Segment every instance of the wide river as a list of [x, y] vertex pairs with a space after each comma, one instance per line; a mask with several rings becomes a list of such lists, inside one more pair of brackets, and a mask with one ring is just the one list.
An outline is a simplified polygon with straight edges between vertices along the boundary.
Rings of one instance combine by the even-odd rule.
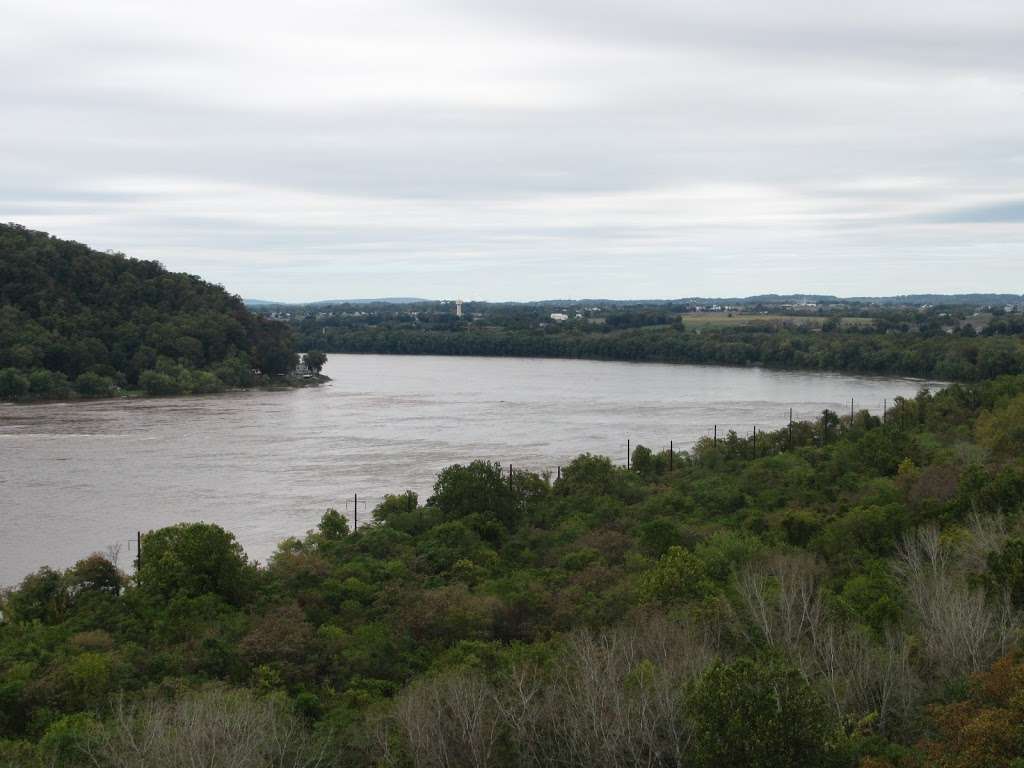
[[199, 397], [102, 401], [21, 406], [0, 405], [0, 585], [13, 583], [43, 564], [65, 568], [87, 554], [120, 546], [120, 565], [130, 567], [136, 533], [180, 521], [212, 520], [235, 533], [252, 559], [266, 560], [281, 539], [313, 528], [324, 510], [332, 505], [352, 517], [358, 493], [360, 522], [368, 520], [374, 504], [383, 494], [412, 489], [426, 496], [438, 471], [449, 464], [481, 458], [535, 470], [552, 470], [587, 450], [625, 461], [627, 439], [655, 449], [685, 449], [718, 425], [719, 431], [781, 428], [792, 407], [796, 417], [812, 418], [827, 407], [848, 413], [851, 404], [880, 413], [885, 399], [914, 395], [924, 383], [914, 380], [740, 368], [537, 359], [332, 355], [325, 371], [334, 381], [321, 387], [286, 391], [258, 391]]

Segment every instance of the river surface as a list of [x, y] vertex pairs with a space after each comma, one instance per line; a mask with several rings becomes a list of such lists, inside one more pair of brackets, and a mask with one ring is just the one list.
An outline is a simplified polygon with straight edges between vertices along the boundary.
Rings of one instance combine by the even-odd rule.
[[283, 391], [253, 391], [209, 396], [0, 406], [0, 585], [14, 583], [42, 564], [64, 568], [92, 552], [119, 546], [122, 568], [133, 561], [135, 533], [181, 521], [211, 520], [234, 532], [251, 557], [264, 562], [281, 539], [313, 528], [324, 510], [333, 506], [353, 517], [355, 493], [359, 495], [359, 517], [364, 523], [381, 495], [412, 489], [426, 497], [438, 471], [449, 464], [481, 458], [535, 470], [554, 470], [582, 452], [603, 453], [624, 464], [627, 440], [656, 449], [685, 449], [718, 425], [720, 434], [782, 427], [792, 407], [796, 417], [813, 418], [827, 407], [847, 413], [851, 404], [880, 413], [885, 399], [914, 395], [924, 383], [915, 380], [723, 367], [534, 359], [359, 355], [332, 355], [324, 370], [334, 381], [321, 387]]

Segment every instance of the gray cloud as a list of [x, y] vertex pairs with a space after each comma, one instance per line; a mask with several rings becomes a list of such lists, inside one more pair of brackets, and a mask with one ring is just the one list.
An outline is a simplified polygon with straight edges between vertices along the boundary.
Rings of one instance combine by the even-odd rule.
[[1019, 281], [1024, 235], [1019, 194], [1024, 180], [1024, 57], [1018, 51], [1024, 7], [1015, 2], [884, 3], [736, 2], [714, 5], [665, 0], [466, 3], [455, 0], [353, 0], [273, 6], [229, 1], [166, 4], [0, 0], [5, 22], [0, 29], [0, 217], [207, 276], [244, 295], [289, 299], [426, 293], [500, 299], [574, 295], [634, 296], [812, 291], [855, 293], [986, 290]]

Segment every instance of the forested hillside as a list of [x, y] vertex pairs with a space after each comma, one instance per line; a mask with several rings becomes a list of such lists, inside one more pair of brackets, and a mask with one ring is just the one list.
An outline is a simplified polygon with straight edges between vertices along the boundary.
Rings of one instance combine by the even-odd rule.
[[846, 418], [826, 411], [819, 420], [751, 438], [731, 434], [672, 456], [637, 447], [629, 470], [597, 456], [581, 455], [553, 479], [481, 462], [444, 469], [429, 500], [398, 492], [377, 507], [375, 523], [351, 532], [343, 516], [330, 510], [304, 538], [286, 540], [266, 565], [249, 563], [230, 533], [210, 524], [185, 524], [145, 535], [140, 569], [93, 554], [65, 572], [39, 570], [3, 599], [0, 633], [0, 765], [66, 767], [283, 766], [659, 766], [728, 768], [1018, 768], [1024, 749], [1024, 519], [1024, 377], [1018, 374], [898, 401], [884, 422], [864, 412]]
[[21, 399], [111, 395], [117, 388], [140, 389], [152, 394], [216, 391], [223, 388], [253, 385], [260, 376], [289, 372], [295, 363], [294, 339], [288, 326], [252, 315], [237, 297], [192, 275], [168, 272], [159, 263], [128, 258], [121, 254], [101, 253], [76, 242], [63, 240], [13, 224], [0, 225], [0, 399]]

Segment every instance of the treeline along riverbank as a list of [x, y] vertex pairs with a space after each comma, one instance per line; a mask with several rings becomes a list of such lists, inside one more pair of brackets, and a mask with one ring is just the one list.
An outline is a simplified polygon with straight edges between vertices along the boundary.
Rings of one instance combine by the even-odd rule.
[[879, 332], [869, 327], [815, 329], [778, 326], [688, 329], [683, 322], [666, 326], [597, 332], [567, 330], [521, 329], [464, 326], [456, 329], [431, 329], [386, 326], [356, 327], [333, 327], [311, 324], [298, 328], [300, 343], [306, 348], [343, 353], [418, 354], [569, 358], [647, 362], [735, 365], [760, 365], [772, 368], [905, 376], [952, 381], [977, 381], [1024, 370], [1024, 342], [1019, 335], [968, 336], [941, 332], [926, 335], [916, 332]]
[[1024, 376], [1007, 376], [897, 401], [884, 417], [833, 413], [752, 439], [728, 433], [672, 457], [636, 446], [628, 470], [598, 456], [581, 455], [553, 478], [477, 462], [445, 468], [427, 500], [395, 490], [356, 533], [332, 510], [305, 537], [285, 540], [265, 566], [251, 564], [229, 531], [195, 522], [146, 533], [138, 569], [93, 554], [66, 571], [39, 570], [3, 597], [0, 631], [0, 765], [167, 766], [198, 763], [273, 766], [843, 766], [870, 768], [1015, 766], [1024, 729], [1024, 666], [1019, 655], [1024, 611]]

